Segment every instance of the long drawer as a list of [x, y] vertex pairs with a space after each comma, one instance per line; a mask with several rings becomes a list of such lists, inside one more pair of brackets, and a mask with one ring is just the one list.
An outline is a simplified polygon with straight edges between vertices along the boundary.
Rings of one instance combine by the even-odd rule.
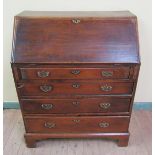
[[59, 79], [128, 79], [130, 74], [130, 67], [123, 67], [99, 68], [39, 68], [35, 67], [37, 68], [19, 68], [21, 76], [21, 79]]
[[17, 83], [17, 87], [21, 96], [41, 96], [60, 95], [92, 95], [99, 94], [97, 95], [112, 94], [132, 94], [133, 84], [132, 82], [112, 82], [94, 81], [86, 81], [80, 82], [82, 81], [68, 82], [61, 81], [59, 82], [47, 82], [41, 81], [43, 82], [33, 82]]
[[21, 103], [23, 111], [26, 114], [71, 114], [82, 113], [80, 114], [87, 113], [95, 113], [93, 114], [100, 113], [106, 113], [106, 114], [110, 113], [114, 113], [127, 112], [125, 113], [129, 112], [130, 100], [129, 98], [125, 98], [107, 97], [104, 97], [100, 98], [93, 98], [73, 99], [29, 99], [21, 99]]
[[26, 132], [33, 133], [54, 133], [77, 132], [128, 132], [129, 118], [128, 116], [96, 116], [92, 117], [88, 116], [80, 117], [39, 117], [32, 117], [28, 116], [23, 119], [25, 120]]

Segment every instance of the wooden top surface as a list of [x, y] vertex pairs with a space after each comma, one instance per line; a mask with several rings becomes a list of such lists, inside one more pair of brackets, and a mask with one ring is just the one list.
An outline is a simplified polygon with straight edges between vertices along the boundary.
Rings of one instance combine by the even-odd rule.
[[[15, 16], [14, 29], [13, 41], [12, 58], [12, 63], [47, 63], [51, 64], [60, 63], [124, 63], [139, 63], [139, 49], [138, 44], [137, 25], [136, 16], [129, 12], [128, 11], [89, 12], [40, 12], [25, 11]], [[77, 19], [81, 21], [77, 24], [73, 23], [73, 19]]]
[[121, 18], [134, 17], [136, 16], [129, 11], [24, 11], [15, 16], [19, 17], [23, 17], [26, 18], [26, 17], [30, 18], [34, 18], [49, 17], [47, 18], [53, 17], [51, 18], [55, 17], [57, 18], [60, 17], [62, 18], [67, 17], [95, 17], [100, 18], [98, 17], [105, 18]]

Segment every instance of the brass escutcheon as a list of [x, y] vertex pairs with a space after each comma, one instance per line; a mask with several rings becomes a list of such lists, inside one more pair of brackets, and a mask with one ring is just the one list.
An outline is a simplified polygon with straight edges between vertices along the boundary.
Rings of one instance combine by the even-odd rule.
[[72, 19], [72, 21], [75, 25], [76, 24], [80, 23], [80, 19]]
[[72, 104], [76, 106], [80, 104], [79, 103], [78, 101], [73, 101]]
[[80, 86], [81, 85], [76, 83], [71, 86], [74, 88], [79, 88]]
[[78, 119], [74, 119], [73, 122], [78, 123], [81, 121]]

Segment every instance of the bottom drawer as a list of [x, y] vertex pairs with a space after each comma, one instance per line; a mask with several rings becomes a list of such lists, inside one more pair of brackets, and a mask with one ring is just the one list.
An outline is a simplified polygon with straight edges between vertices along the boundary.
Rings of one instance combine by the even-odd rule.
[[24, 119], [25, 120], [26, 132], [32, 133], [36, 132], [37, 133], [54, 133], [81, 132], [126, 132], [128, 131], [129, 121], [129, 116], [94, 116], [74, 117], [41, 117], [35, 116], [31, 117], [29, 116], [25, 116]]

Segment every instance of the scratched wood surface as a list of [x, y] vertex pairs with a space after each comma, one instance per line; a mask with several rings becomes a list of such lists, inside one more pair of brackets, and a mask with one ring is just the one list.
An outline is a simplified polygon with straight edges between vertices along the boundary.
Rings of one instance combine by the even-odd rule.
[[20, 110], [4, 110], [4, 142], [3, 146], [4, 150], [4, 155], [44, 155], [42, 154], [50, 155], [100, 155], [104, 154], [109, 155], [152, 155], [151, 150], [152, 150], [151, 146], [152, 138], [152, 112], [150, 111], [145, 111], [141, 110], [137, 111], [133, 111], [130, 127], [130, 132], [131, 134], [128, 147], [118, 147], [115, 142], [110, 140], [96, 139], [61, 139], [63, 140], [57, 139], [51, 140], [41, 141], [37, 143], [37, 148], [27, 148], [25, 144], [23, 135], [24, 133], [24, 127]]

